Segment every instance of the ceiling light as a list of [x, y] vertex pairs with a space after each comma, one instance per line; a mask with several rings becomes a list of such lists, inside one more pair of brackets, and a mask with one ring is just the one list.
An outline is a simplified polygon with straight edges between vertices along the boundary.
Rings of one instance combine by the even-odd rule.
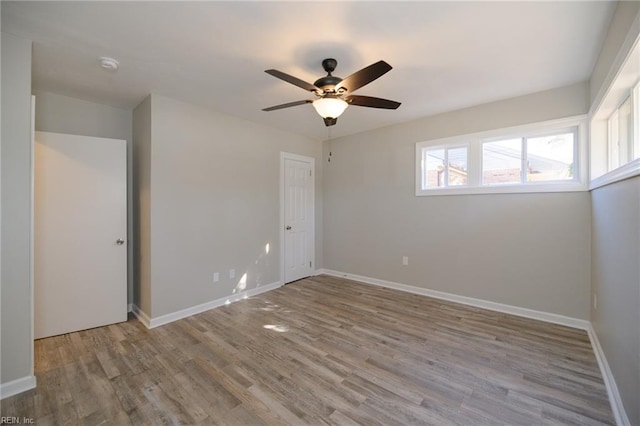
[[112, 58], [108, 57], [101, 57], [98, 59], [102, 68], [110, 71], [114, 71], [118, 69], [119, 65], [118, 61]]
[[314, 107], [320, 116], [324, 118], [338, 118], [344, 111], [347, 108], [348, 104], [347, 102], [340, 98], [330, 97], [324, 97], [316, 100], [312, 103]]

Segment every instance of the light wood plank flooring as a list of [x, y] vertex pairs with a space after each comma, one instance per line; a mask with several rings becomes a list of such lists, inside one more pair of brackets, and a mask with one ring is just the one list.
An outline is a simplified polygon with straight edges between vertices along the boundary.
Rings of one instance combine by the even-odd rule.
[[470, 425], [529, 425], [552, 424], [595, 425], [614, 423], [600, 372], [586, 332], [326, 276], [302, 280], [273, 291], [148, 331], [134, 319], [115, 325], [39, 340], [35, 344], [37, 389], [2, 401], [2, 415], [34, 417], [38, 425], [87, 424], [155, 424], [296, 425], [300, 424], [371, 425], [455, 424]]

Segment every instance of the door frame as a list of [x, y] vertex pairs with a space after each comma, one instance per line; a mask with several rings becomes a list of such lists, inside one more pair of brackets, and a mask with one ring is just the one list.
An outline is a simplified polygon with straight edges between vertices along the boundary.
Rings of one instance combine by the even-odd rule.
[[34, 378], [34, 387], [36, 386], [35, 371], [35, 308], [34, 304], [35, 282], [35, 225], [35, 137], [36, 132], [35, 127], [36, 95], [31, 95], [31, 129], [30, 152], [30, 237], [29, 260], [29, 274], [31, 322], [30, 333], [31, 354], [30, 365], [30, 376]]
[[316, 177], [315, 168], [315, 158], [286, 152], [280, 152], [280, 223], [279, 234], [280, 246], [280, 281], [281, 285], [285, 285], [285, 228], [285, 160], [292, 160], [304, 162], [310, 164], [313, 185], [311, 185], [310, 197], [311, 199], [311, 218], [310, 222], [312, 225], [311, 233], [313, 240], [311, 246], [311, 251], [312, 271], [315, 271], [315, 249], [316, 237], [315, 233], [316, 229], [315, 218], [315, 181]]

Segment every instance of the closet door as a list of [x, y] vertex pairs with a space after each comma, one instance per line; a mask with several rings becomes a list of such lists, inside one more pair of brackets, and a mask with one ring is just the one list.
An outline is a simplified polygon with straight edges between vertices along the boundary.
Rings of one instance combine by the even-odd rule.
[[284, 179], [283, 183], [284, 221], [284, 284], [313, 275], [313, 261], [315, 240], [314, 231], [314, 182], [312, 174], [313, 159], [287, 154], [283, 154]]
[[127, 300], [126, 141], [36, 131], [35, 141], [34, 278], [34, 302], [35, 338], [41, 338], [123, 321], [127, 320]]

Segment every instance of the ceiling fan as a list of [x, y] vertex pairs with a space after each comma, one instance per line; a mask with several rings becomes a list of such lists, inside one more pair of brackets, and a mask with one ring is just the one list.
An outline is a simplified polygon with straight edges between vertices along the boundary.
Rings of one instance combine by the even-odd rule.
[[322, 118], [326, 126], [332, 126], [337, 123], [337, 119], [349, 105], [385, 109], [397, 109], [402, 103], [381, 98], [356, 95], [351, 94], [355, 91], [380, 77], [392, 69], [389, 64], [381, 60], [352, 74], [344, 79], [331, 75], [337, 65], [337, 61], [331, 57], [322, 61], [323, 69], [327, 72], [327, 76], [321, 77], [312, 84], [280, 71], [274, 69], [264, 70], [268, 74], [311, 92], [317, 96], [315, 100], [310, 99], [291, 102], [266, 108], [262, 111], [271, 111], [311, 103]]

